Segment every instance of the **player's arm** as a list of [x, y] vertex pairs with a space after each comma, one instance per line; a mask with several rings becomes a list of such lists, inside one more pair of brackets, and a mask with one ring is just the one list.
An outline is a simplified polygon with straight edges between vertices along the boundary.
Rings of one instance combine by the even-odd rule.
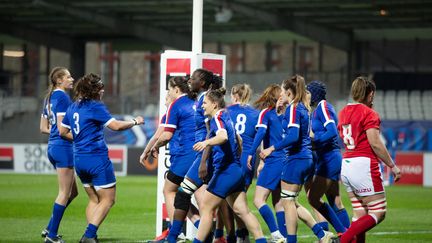
[[163, 126], [159, 126], [155, 133], [149, 141], [146, 146], [143, 152], [140, 157], [140, 163], [144, 165], [144, 161], [149, 157], [151, 150], [151, 149], [154, 145], [163, 132], [164, 131], [164, 127]]
[[62, 123], [59, 123], [62, 125], [58, 126], [59, 130], [59, 132], [60, 136], [66, 139], [71, 140], [73, 139], [69, 137], [68, 138], [68, 134], [71, 134], [70, 129], [70, 127]]
[[276, 150], [280, 150], [287, 147], [297, 141], [298, 141], [300, 135], [300, 131], [299, 127], [293, 126], [292, 126], [287, 129], [286, 136], [279, 142], [261, 151], [260, 156], [261, 159], [265, 159], [268, 156], [274, 151]]
[[204, 140], [204, 141], [194, 144], [193, 149], [196, 151], [202, 151], [208, 146], [212, 146], [219, 145], [223, 144], [228, 141], [228, 137], [227, 132], [225, 129], [221, 129], [216, 132], [216, 136], [212, 137], [212, 138]]
[[125, 130], [131, 128], [136, 125], [140, 125], [144, 124], [144, 119], [140, 116], [138, 116], [129, 121], [125, 121], [117, 120], [115, 119], [108, 123], [107, 127], [114, 131], [120, 131]]
[[395, 181], [399, 180], [401, 176], [400, 170], [395, 164], [382, 141], [380, 137], [380, 134], [378, 129], [374, 128], [366, 129], [366, 133], [368, 141], [373, 150], [378, 157], [389, 167], [390, 167], [395, 177]]
[[204, 180], [207, 176], [208, 172], [207, 167], [207, 159], [209, 158], [212, 151], [212, 146], [207, 146], [204, 150], [202, 155], [199, 167], [199, 178], [203, 179]]
[[157, 150], [161, 147], [166, 145], [172, 138], [173, 136], [173, 132], [171, 131], [164, 130], [159, 137], [153, 146], [151, 150], [153, 150], [151, 151]]
[[67, 133], [61, 134], [61, 128], [64, 126], [61, 126], [62, 120], [63, 122], [64, 115], [57, 115], [57, 126], [59, 133], [60, 136], [70, 141], [74, 140], [73, 139], [73, 136], [71, 132], [70, 133], [70, 129]]
[[50, 134], [50, 125], [48, 119], [43, 116], [41, 116], [40, 123], [40, 132], [43, 134]]

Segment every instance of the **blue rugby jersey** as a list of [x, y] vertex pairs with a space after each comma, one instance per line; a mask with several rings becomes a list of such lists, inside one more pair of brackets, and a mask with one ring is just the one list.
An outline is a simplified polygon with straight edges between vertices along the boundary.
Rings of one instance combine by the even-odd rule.
[[231, 119], [234, 123], [234, 127], [236, 131], [241, 137], [243, 141], [242, 146], [243, 144], [243, 151], [249, 151], [252, 146], [256, 132], [255, 125], [257, 124], [258, 120], [259, 111], [252, 107], [248, 105], [235, 104], [228, 107], [227, 106], [227, 110], [229, 114]]
[[206, 137], [207, 133], [207, 131], [205, 123], [206, 118], [204, 114], [204, 111], [202, 107], [204, 97], [207, 92], [201, 92], [203, 93], [199, 94], [198, 98], [194, 105], [195, 113], [194, 118], [195, 116], [195, 142], [197, 142], [204, 141]]
[[195, 142], [195, 112], [193, 108], [195, 101], [191, 99], [185, 94], [179, 97], [170, 104], [167, 110], [166, 115], [166, 120], [164, 126], [165, 131], [169, 131], [172, 132], [178, 136], [177, 143], [170, 143], [170, 151], [173, 149], [176, 155], [183, 155], [189, 153], [193, 151], [193, 146]]
[[[292, 139], [293, 134], [290, 134], [290, 127], [297, 128], [299, 131], [298, 138], [288, 144], [282, 146], [286, 146], [289, 157], [289, 159], [302, 158], [312, 158], [311, 150], [310, 127], [310, 120], [309, 113], [307, 109], [301, 101], [297, 104], [291, 104], [287, 107], [283, 121], [283, 127], [285, 131], [285, 141]], [[280, 146], [284, 142], [280, 142], [276, 147]]]
[[225, 109], [216, 112], [215, 116], [210, 120], [210, 138], [216, 136], [217, 132], [224, 130], [227, 132], [228, 140], [224, 144], [213, 146], [212, 151], [213, 166], [215, 173], [220, 170], [222, 170], [227, 166], [232, 163], [236, 163], [240, 165], [239, 156], [237, 153], [239, 144], [237, 142], [235, 130], [232, 122], [229, 115]]
[[63, 120], [61, 125], [71, 130], [72, 132], [74, 143], [74, 154], [79, 155], [108, 155], [108, 149], [104, 137], [103, 129], [111, 123], [114, 119], [109, 112], [106, 107], [101, 101], [89, 100], [81, 100], [70, 105]]
[[[171, 156], [176, 155], [177, 155], [179, 151], [177, 150], [180, 148], [179, 145], [179, 133], [177, 130], [173, 135], [170, 141], [169, 142], [169, 151]], [[166, 119], [166, 114], [164, 114], [161, 119], [160, 122], [159, 126], [164, 127], [165, 127]]]
[[72, 146], [71, 142], [63, 138], [59, 135], [59, 131], [57, 125], [57, 116], [64, 116], [70, 104], [72, 103], [70, 97], [61, 89], [57, 89], [52, 92], [50, 97], [49, 108], [48, 103], [45, 99], [42, 115], [43, 117], [48, 119], [50, 124], [51, 124], [51, 128], [49, 136], [48, 145], [53, 145]]
[[325, 100], [321, 100], [318, 104], [312, 115], [311, 121], [312, 125], [312, 130], [315, 136], [314, 143], [315, 147], [317, 151], [329, 151], [335, 149], [340, 149], [338, 141], [337, 124], [337, 116], [334, 107], [329, 103]]
[[[257, 135], [255, 136], [253, 144], [251, 150], [249, 151], [249, 155], [254, 155], [256, 151], [262, 140], [263, 144], [263, 148], [265, 149], [278, 142], [283, 140], [283, 130], [281, 120], [277, 114], [275, 108], [264, 108], [259, 114], [259, 115], [256, 127], [257, 131]], [[285, 158], [285, 148], [280, 150], [276, 150], [266, 158]]]

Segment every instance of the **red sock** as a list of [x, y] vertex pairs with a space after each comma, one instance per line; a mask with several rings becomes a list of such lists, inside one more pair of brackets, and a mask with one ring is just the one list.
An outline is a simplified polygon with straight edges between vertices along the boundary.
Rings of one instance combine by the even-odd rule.
[[366, 235], [364, 231], [363, 233], [361, 233], [356, 235], [356, 243], [363, 243], [367, 242], [365, 241], [366, 239]]
[[351, 224], [351, 225], [346, 232], [342, 235], [340, 239], [341, 243], [349, 243], [353, 240], [355, 236], [364, 233], [375, 226], [376, 225], [376, 221], [373, 217], [369, 215], [365, 215], [360, 218]]

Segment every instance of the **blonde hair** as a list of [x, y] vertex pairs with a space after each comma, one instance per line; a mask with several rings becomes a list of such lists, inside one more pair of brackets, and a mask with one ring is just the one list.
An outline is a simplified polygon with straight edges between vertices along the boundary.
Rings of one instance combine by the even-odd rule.
[[231, 92], [232, 95], [238, 95], [240, 102], [241, 105], [245, 105], [249, 103], [251, 97], [252, 91], [252, 90], [248, 84], [244, 83], [242, 84], [237, 84], [232, 87]]
[[289, 90], [289, 89], [293, 92], [294, 96], [293, 102], [296, 104], [300, 102], [302, 102], [308, 110], [310, 113], [311, 109], [311, 108], [306, 96], [306, 85], [305, 81], [303, 77], [299, 75], [295, 75], [288, 79], [283, 81], [282, 85], [285, 90]]

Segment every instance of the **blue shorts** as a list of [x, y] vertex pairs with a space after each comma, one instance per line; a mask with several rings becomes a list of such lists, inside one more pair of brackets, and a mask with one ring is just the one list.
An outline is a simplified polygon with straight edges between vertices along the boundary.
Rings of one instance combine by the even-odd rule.
[[244, 180], [245, 182], [245, 186], [249, 186], [252, 182], [252, 180], [254, 176], [254, 172], [256, 156], [255, 154], [252, 158], [251, 164], [252, 168], [253, 169], [249, 169], [247, 165], [248, 152], [244, 152], [241, 156], [240, 161], [243, 173]]
[[112, 187], [116, 184], [116, 180], [112, 163], [107, 155], [99, 155], [85, 156], [75, 155], [75, 170], [83, 185], [86, 187], [94, 186], [96, 190], [103, 188], [108, 188]]
[[292, 184], [302, 185], [309, 179], [313, 172], [313, 163], [312, 158], [298, 159], [300, 158], [290, 159], [288, 158], [287, 164], [286, 162], [284, 166], [281, 177], [282, 180], [287, 183]]
[[264, 166], [260, 173], [259, 174], [256, 185], [259, 186], [263, 187], [272, 191], [276, 189], [280, 186], [281, 174], [281, 168], [283, 168], [285, 157], [274, 157], [276, 158], [270, 157], [272, 158], [266, 158], [264, 162]]
[[321, 153], [317, 153], [318, 157], [317, 170], [316, 168], [315, 175], [317, 175], [334, 181], [338, 181], [340, 179], [341, 169], [342, 160], [342, 156], [339, 150], [332, 150], [327, 152]]
[[48, 153], [48, 158], [51, 163], [54, 167], [55, 168], [73, 168], [74, 166], [74, 162], [73, 157], [74, 159], [73, 152], [73, 147], [69, 146], [63, 146], [49, 145], [48, 148], [47, 155]]
[[175, 155], [170, 157], [170, 160], [171, 164], [169, 170], [170, 171], [176, 175], [182, 177], [184, 177], [188, 171], [194, 161], [195, 157], [195, 152], [191, 152], [183, 155]]
[[195, 159], [192, 165], [187, 172], [185, 177], [191, 180], [197, 187], [198, 188], [203, 185], [203, 182], [201, 178], [199, 178], [198, 172], [201, 159], [203, 153], [201, 152], [199, 152], [195, 154]]
[[240, 165], [236, 163], [232, 163], [222, 170], [215, 171], [207, 187], [207, 191], [223, 199], [232, 194], [238, 192], [244, 191], [245, 187], [244, 180], [242, 174], [242, 169]]

